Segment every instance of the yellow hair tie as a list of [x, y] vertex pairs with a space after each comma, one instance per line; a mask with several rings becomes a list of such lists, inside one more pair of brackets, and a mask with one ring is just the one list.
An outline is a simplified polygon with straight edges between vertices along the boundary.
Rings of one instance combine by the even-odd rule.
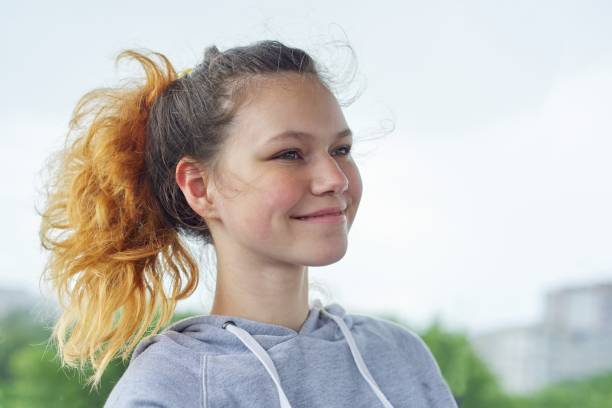
[[186, 69], [185, 69], [178, 74], [177, 78], [180, 78], [187, 75], [191, 74], [193, 70], [192, 68], [188, 68]]

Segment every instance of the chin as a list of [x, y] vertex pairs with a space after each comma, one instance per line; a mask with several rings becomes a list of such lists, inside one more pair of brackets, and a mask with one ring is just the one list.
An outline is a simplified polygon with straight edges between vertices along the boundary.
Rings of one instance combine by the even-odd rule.
[[346, 246], [340, 250], [332, 252], [330, 251], [321, 252], [314, 254], [310, 257], [308, 259], [304, 259], [304, 265], [313, 266], [313, 267], [330, 265], [339, 261], [345, 256], [346, 252]]

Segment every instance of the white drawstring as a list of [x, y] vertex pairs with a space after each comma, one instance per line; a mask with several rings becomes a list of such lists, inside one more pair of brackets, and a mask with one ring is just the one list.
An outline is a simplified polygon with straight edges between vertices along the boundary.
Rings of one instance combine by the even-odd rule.
[[[391, 404], [382, 392], [369, 371], [362, 357], [354, 339], [349, 329], [341, 318], [330, 313], [321, 307], [321, 311], [327, 316], [333, 319], [338, 324], [348, 343], [354, 360], [363, 378], [366, 380], [385, 408], [393, 408], [392, 404]], [[319, 305], [321, 305], [318, 299], [314, 303]]]
[[280, 378], [273, 362], [267, 353], [255, 339], [245, 330], [238, 327], [236, 325], [233, 321], [228, 321], [224, 323], [223, 327], [238, 337], [256, 356], [264, 366], [268, 373], [272, 378], [276, 386], [279, 397], [281, 408], [291, 408], [291, 406], [280, 383]]
[[[279, 376], [273, 362], [266, 351], [261, 346], [248, 332], [240, 328], [232, 321], [228, 321], [224, 323], [223, 328], [228, 330], [239, 338], [248, 349], [252, 351], [264, 366], [269, 375], [271, 376], [276, 386], [278, 392], [281, 408], [292, 408], [282, 388]], [[323, 307], [320, 300], [316, 299], [313, 303], [313, 306], [335, 321], [340, 328], [347, 341], [354, 360], [363, 378], [365, 379], [385, 408], [394, 408], [382, 392], [370, 373], [361, 355], [354, 339], [349, 329], [341, 318], [326, 311]]]

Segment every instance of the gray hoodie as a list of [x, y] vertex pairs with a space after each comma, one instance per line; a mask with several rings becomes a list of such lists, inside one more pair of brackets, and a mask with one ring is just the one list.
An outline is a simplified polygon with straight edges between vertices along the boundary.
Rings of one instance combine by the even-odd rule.
[[186, 318], [173, 324], [160, 333], [143, 339], [135, 349], [127, 369], [114, 387], [105, 404], [104, 408], [143, 407], [183, 407], [216, 408], [226, 407], [305, 408], [367, 407], [456, 408], [456, 403], [431, 352], [419, 336], [404, 327], [390, 321], [363, 315], [349, 314], [336, 302], [324, 307], [319, 300], [315, 300], [299, 332], [286, 327], [232, 316], [205, 315]]

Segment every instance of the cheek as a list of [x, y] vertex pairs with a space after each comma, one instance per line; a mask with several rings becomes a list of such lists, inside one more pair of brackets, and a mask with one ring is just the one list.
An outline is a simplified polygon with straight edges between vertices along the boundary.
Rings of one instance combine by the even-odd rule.
[[267, 180], [264, 187], [261, 190], [261, 198], [262, 205], [266, 207], [270, 212], [289, 212], [300, 200], [302, 193], [299, 183], [295, 178], [278, 177], [276, 178]]
[[302, 191], [300, 182], [294, 177], [284, 176], [281, 174], [275, 174], [275, 176], [263, 178], [259, 181], [256, 197], [257, 203], [255, 204], [261, 214], [265, 214], [266, 221], [269, 225], [279, 220], [288, 218], [291, 213], [302, 197]]
[[289, 217], [293, 208], [298, 204], [301, 197], [301, 192], [294, 179], [278, 178], [263, 180], [249, 195], [248, 199], [245, 198], [242, 203], [244, 216], [243, 220], [256, 236], [255, 238], [262, 240], [268, 240], [273, 233], [276, 222], [285, 222]]
[[346, 173], [349, 180], [348, 194], [351, 200], [350, 210], [348, 214], [349, 229], [351, 225], [352, 225], [356, 215], [362, 195], [363, 188], [360, 173], [357, 166], [351, 166]]
[[346, 174], [349, 179], [349, 194], [353, 200], [353, 204], [356, 208], [360, 201], [362, 194], [363, 188], [362, 181], [358, 167], [355, 164], [348, 169]]

